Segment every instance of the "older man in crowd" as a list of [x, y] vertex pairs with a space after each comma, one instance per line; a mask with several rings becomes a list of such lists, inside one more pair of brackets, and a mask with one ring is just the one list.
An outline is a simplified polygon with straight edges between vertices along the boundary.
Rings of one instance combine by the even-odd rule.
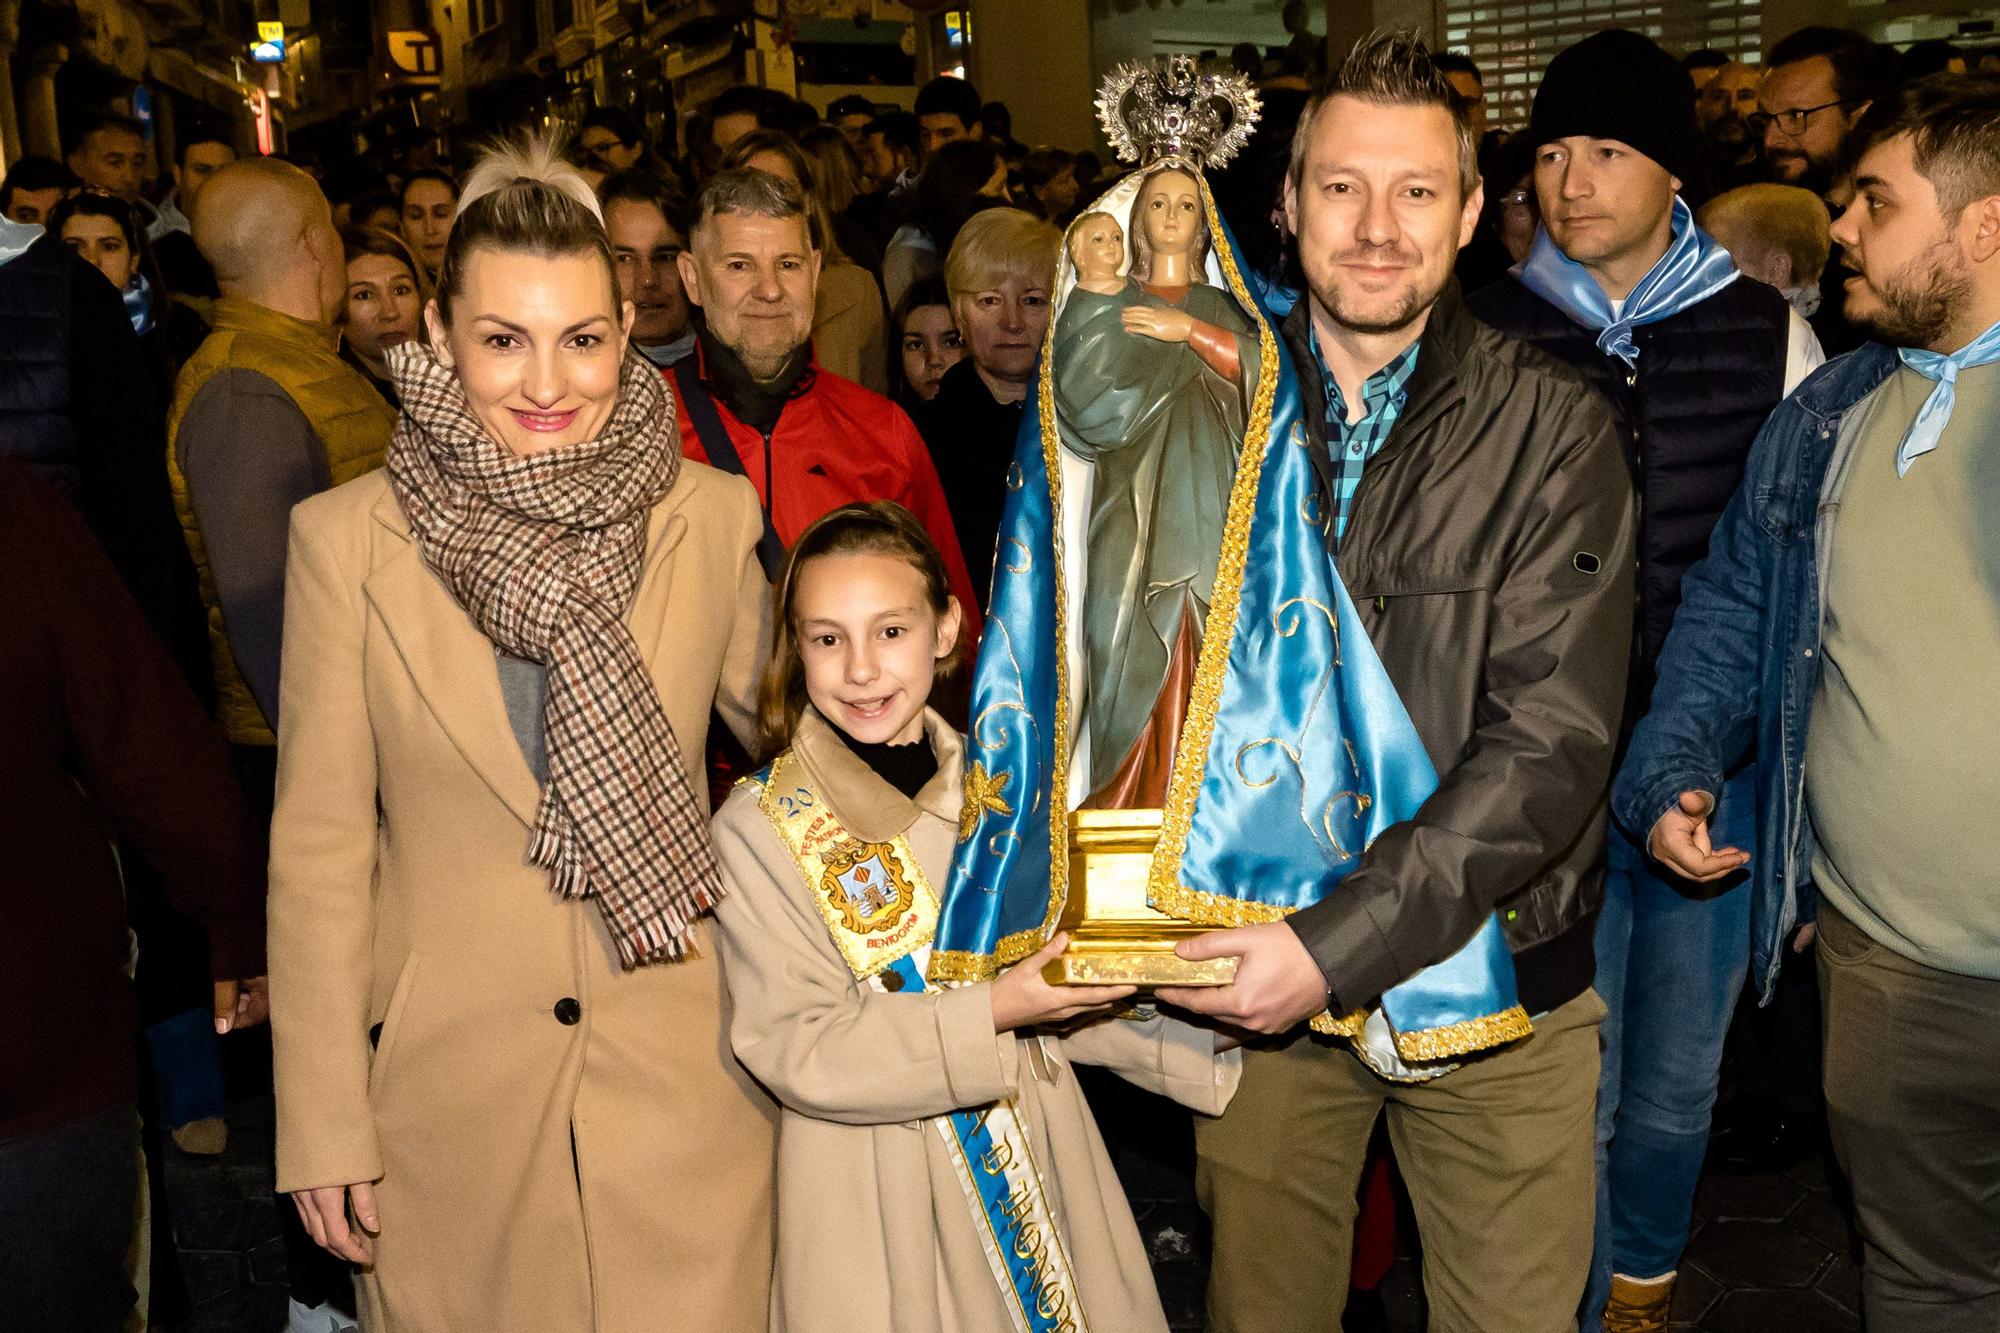
[[[259, 827], [267, 830], [274, 794], [284, 582], [290, 510], [301, 500], [382, 465], [395, 415], [363, 375], [339, 356], [336, 324], [347, 291], [344, 251], [326, 199], [304, 171], [274, 159], [252, 159], [225, 165], [197, 191], [192, 218], [195, 241], [215, 272], [220, 290], [213, 330], [180, 372], [168, 418], [168, 468], [176, 507], [207, 611], [218, 723], [235, 751], [238, 772]], [[345, 1276], [305, 1240], [290, 1206], [278, 1208], [287, 1244], [294, 1330], [351, 1328], [332, 1305]]]
[[812, 245], [804, 197], [794, 184], [765, 172], [742, 169], [719, 173], [705, 185], [695, 206], [690, 247], [677, 260], [687, 295], [703, 312], [694, 357], [677, 362], [671, 374], [683, 449], [689, 457], [749, 478], [763, 503], [767, 527], [759, 555], [774, 581], [782, 569], [783, 551], [814, 519], [845, 502], [893, 499], [912, 511], [942, 551], [953, 591], [975, 623], [978, 605], [934, 466], [916, 428], [897, 405], [817, 366], [810, 338], [821, 255]]

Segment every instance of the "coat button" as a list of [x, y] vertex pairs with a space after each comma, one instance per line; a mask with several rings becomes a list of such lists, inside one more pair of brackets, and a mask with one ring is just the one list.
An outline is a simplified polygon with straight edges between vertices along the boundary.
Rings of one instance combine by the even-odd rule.
[[582, 1010], [579, 1002], [575, 998], [565, 997], [556, 1002], [553, 1008], [553, 1015], [563, 1025], [574, 1025], [580, 1022]]

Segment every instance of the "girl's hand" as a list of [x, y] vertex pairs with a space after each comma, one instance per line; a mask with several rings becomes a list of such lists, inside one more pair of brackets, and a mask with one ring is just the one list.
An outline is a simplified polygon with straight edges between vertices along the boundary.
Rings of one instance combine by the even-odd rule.
[[1042, 969], [1061, 955], [1067, 944], [1067, 934], [1059, 932], [1038, 952], [1014, 965], [991, 985], [990, 998], [995, 1031], [1001, 1033], [1045, 1023], [1057, 1023], [1085, 1015], [1102, 1013], [1135, 992], [1136, 986], [1087, 986], [1050, 985], [1042, 976]]
[[1194, 320], [1186, 311], [1143, 306], [1125, 308], [1120, 315], [1127, 332], [1167, 342], [1187, 342], [1193, 334]]

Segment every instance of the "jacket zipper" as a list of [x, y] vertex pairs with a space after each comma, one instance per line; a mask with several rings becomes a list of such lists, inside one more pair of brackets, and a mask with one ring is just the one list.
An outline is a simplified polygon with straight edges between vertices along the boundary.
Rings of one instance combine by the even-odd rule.
[[762, 432], [765, 480], [764, 497], [764, 507], [766, 520], [775, 532], [775, 502], [773, 472], [773, 429]]

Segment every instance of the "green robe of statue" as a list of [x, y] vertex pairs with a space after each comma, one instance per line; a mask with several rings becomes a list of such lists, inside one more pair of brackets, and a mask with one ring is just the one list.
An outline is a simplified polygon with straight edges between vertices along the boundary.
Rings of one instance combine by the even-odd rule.
[[[1091, 740], [1090, 791], [1099, 792], [1114, 778], [1154, 713], [1184, 619], [1200, 634], [1212, 595], [1227, 507], [1245, 427], [1245, 386], [1255, 382], [1259, 348], [1250, 323], [1226, 292], [1197, 282], [1178, 303], [1162, 299], [1129, 279], [1116, 296], [1073, 289], [1058, 321], [1054, 349], [1054, 395], [1063, 445], [1096, 465], [1086, 544], [1087, 571], [1080, 615], [1089, 694], [1084, 707]], [[1189, 343], [1161, 341], [1125, 331], [1120, 312], [1139, 305], [1175, 309], [1236, 336], [1242, 384], [1230, 382], [1207, 365]]]

